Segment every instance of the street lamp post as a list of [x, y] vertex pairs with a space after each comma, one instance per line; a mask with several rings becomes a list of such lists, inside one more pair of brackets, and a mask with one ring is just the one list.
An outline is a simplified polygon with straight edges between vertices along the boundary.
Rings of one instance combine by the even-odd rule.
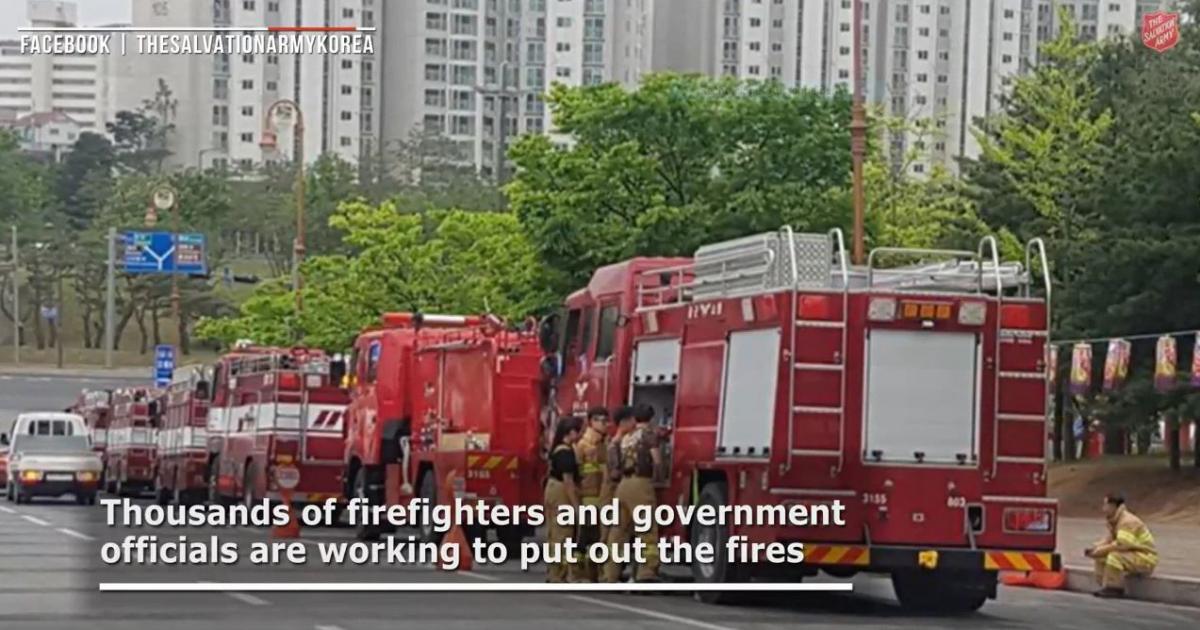
[[275, 150], [277, 146], [277, 135], [272, 119], [277, 110], [286, 116], [294, 115], [294, 131], [297, 171], [297, 180], [295, 189], [296, 221], [296, 238], [294, 242], [292, 280], [297, 314], [302, 313], [303, 305], [302, 293], [303, 279], [300, 268], [305, 255], [305, 176], [304, 153], [304, 125], [302, 111], [296, 102], [289, 99], [282, 99], [272, 104], [264, 114], [264, 126], [260, 146], [266, 151]]
[[853, 42], [854, 86], [850, 128], [851, 134], [853, 207], [853, 260], [855, 264], [863, 264], [865, 255], [864, 234], [865, 213], [864, 168], [867, 126], [863, 90], [865, 79], [863, 75], [862, 0], [853, 0]]

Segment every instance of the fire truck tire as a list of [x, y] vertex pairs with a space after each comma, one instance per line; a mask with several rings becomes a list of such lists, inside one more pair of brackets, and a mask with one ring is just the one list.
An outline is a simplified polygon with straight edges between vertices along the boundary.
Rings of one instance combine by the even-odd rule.
[[[423, 475], [420, 487], [419, 497], [426, 500], [428, 505], [432, 507], [437, 505], [437, 497], [435, 475], [431, 469]], [[424, 521], [420, 527], [420, 537], [422, 542], [431, 542], [440, 545], [443, 534], [435, 529], [432, 522]]]
[[[366, 467], [360, 466], [356, 472], [353, 483], [353, 496], [367, 500], [370, 504], [375, 502], [368, 496], [367, 483], [367, 472]], [[365, 541], [371, 541], [378, 540], [382, 533], [380, 527], [368, 525], [364, 523], [358, 523], [355, 527], [356, 538]]]
[[78, 505], [94, 505], [96, 501], [95, 493], [84, 493], [82, 494], [77, 494], [75, 498]]
[[966, 575], [906, 570], [892, 573], [893, 586], [897, 597], [903, 607], [914, 611], [956, 614], [968, 614], [979, 610], [988, 600], [987, 575]]
[[161, 506], [167, 506], [170, 502], [171, 495], [169, 491], [161, 486], [156, 484], [155, 489], [155, 503]]
[[504, 548], [506, 552], [506, 556], [509, 561], [514, 561], [520, 558], [521, 551], [521, 547], [524, 537], [524, 533], [520, 527], [501, 527], [496, 529], [497, 539]]
[[243, 477], [242, 496], [242, 500], [245, 505], [252, 508], [259, 500], [256, 487], [257, 479], [257, 466], [250, 464], [246, 466]]
[[[715, 553], [713, 563], [703, 564], [695, 560], [692, 565], [692, 574], [697, 583], [727, 583], [748, 581], [749, 567], [738, 564], [729, 563], [724, 553]], [[715, 525], [710, 527], [699, 526], [692, 529], [691, 541], [694, 546], [704, 541], [719, 550], [724, 549], [729, 533], [726, 526]], [[704, 505], [722, 506], [728, 504], [728, 491], [725, 482], [709, 482], [703, 488], [699, 497], [699, 504]], [[709, 604], [732, 604], [738, 601], [739, 592], [698, 591], [693, 594], [697, 601]]]

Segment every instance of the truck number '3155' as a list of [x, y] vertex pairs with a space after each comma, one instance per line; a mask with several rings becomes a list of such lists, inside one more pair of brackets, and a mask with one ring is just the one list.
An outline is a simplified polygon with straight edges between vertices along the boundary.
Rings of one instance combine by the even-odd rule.
[[863, 493], [863, 504], [887, 505], [887, 495], [882, 493]]

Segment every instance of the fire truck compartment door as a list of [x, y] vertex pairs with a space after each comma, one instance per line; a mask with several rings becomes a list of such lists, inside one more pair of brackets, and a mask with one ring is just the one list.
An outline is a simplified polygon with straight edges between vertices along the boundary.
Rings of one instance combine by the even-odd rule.
[[729, 457], [764, 457], [769, 455], [772, 436], [781, 338], [779, 328], [733, 332], [729, 336], [721, 402], [720, 428], [717, 449], [718, 454]]
[[634, 374], [634, 385], [672, 384], [676, 381], [679, 369], [680, 353], [680, 339], [669, 339], [642, 341], [636, 346], [636, 364]]
[[894, 462], [958, 465], [958, 455], [966, 456], [965, 463], [975, 465], [977, 452], [979, 406], [980, 358], [976, 334], [968, 333], [889, 330], [875, 329], [870, 332], [867, 346], [866, 419], [865, 460], [871, 462], [879, 451], [881, 461]]

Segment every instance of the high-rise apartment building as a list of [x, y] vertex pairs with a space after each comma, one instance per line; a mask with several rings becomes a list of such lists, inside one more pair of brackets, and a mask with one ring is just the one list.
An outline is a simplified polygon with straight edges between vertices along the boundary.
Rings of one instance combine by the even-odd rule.
[[[110, 80], [112, 58], [108, 55], [62, 55], [22, 53], [19, 39], [0, 41], [0, 110], [6, 110], [18, 116], [55, 113], [68, 115], [83, 130], [105, 134], [105, 124], [115, 116], [115, 94]], [[30, 25], [36, 27], [72, 27], [77, 25], [77, 9], [75, 3], [49, 0], [30, 0], [27, 4]]]
[[407, 0], [381, 5], [383, 99], [380, 105], [381, 142], [390, 145], [407, 139], [415, 129], [443, 134], [456, 144], [462, 161], [474, 164], [483, 175], [505, 177], [504, 149], [520, 134], [550, 131], [550, 119], [543, 97], [552, 82], [579, 85], [616, 81], [633, 87], [648, 67], [651, 26], [649, 19], [651, 0]]
[[[171, 165], [208, 167], [218, 165], [248, 167], [265, 161], [293, 159], [296, 146], [292, 125], [280, 120], [276, 149], [262, 147], [267, 110], [278, 101], [289, 100], [298, 104], [304, 124], [303, 150], [307, 162], [327, 152], [351, 162], [358, 160], [365, 133], [370, 139], [376, 124], [377, 90], [375, 83], [376, 61], [361, 54], [299, 54], [139, 55], [131, 50], [118, 69], [122, 109], [134, 109], [153, 97], [161, 80], [170, 89], [175, 105]], [[216, 0], [205, 2], [174, 0], [166, 2], [133, 2], [133, 24], [140, 27], [222, 27], [242, 25], [292, 26], [332, 26], [357, 24], [366, 17], [368, 0]]]
[[[956, 158], [978, 155], [979, 147], [971, 132], [976, 119], [993, 114], [1012, 76], [1030, 69], [1038, 61], [1039, 45], [1059, 30], [1059, 6], [1073, 16], [1084, 38], [1097, 39], [1139, 31], [1142, 14], [1173, 5], [1172, 0], [861, 0], [864, 88], [867, 100], [882, 107], [891, 116], [932, 122], [930, 131], [891, 138], [894, 156], [915, 146], [932, 159], [954, 167]], [[854, 63], [853, 0], [656, 0], [653, 7], [654, 35], [650, 69], [692, 71], [715, 76], [775, 79], [790, 85], [826, 90], [853, 89]], [[918, 160], [910, 166], [915, 173], [927, 172], [930, 160]]]

